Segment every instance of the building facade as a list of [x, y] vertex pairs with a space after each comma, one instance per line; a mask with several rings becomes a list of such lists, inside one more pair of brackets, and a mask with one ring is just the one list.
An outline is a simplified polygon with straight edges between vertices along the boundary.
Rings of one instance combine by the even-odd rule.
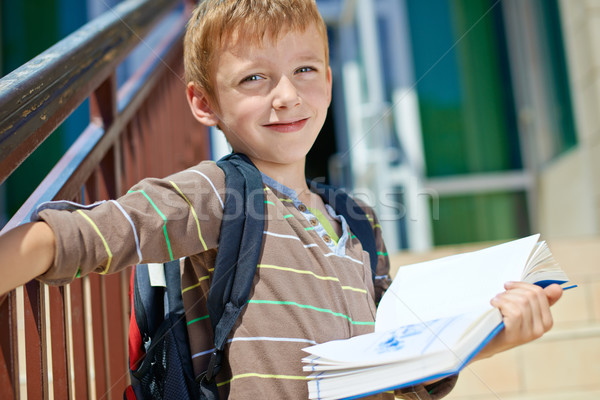
[[336, 150], [329, 163], [329, 178], [334, 182], [351, 188], [359, 196], [363, 195], [378, 209], [390, 249], [425, 249], [435, 245], [506, 239], [540, 231], [546, 237], [593, 235], [600, 229], [597, 155], [598, 151], [598, 38], [597, 5], [596, 1], [516, 0], [495, 1], [491, 0], [362, 0], [346, 1], [322, 0], [317, 1], [330, 27], [335, 93], [331, 129], [335, 130]]

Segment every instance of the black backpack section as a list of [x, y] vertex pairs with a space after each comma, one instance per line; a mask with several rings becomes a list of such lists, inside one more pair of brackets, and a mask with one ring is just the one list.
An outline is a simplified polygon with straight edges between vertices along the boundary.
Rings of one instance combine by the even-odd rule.
[[[126, 389], [123, 397], [128, 400], [139, 399], [177, 399], [186, 400], [198, 398], [199, 394], [192, 367], [181, 288], [180, 266], [179, 259], [163, 264], [166, 287], [151, 286], [148, 264], [135, 265], [132, 275], [133, 287], [132, 294], [132, 311], [129, 338], [130, 347], [141, 343], [143, 358], [134, 368], [130, 366], [131, 386]], [[135, 356], [129, 348], [130, 360], [139, 358], [140, 350]]]
[[[139, 327], [139, 333], [133, 328], [134, 334], [143, 337], [145, 354], [139, 365], [131, 370], [132, 386], [128, 387], [124, 395], [125, 399], [184, 399], [197, 398], [211, 400], [219, 398], [215, 377], [220, 371], [224, 348], [229, 334], [248, 299], [260, 254], [265, 221], [264, 196], [261, 173], [244, 154], [233, 153], [219, 160], [216, 164], [225, 171], [226, 194], [217, 257], [207, 301], [207, 305], [214, 332], [214, 348], [207, 370], [194, 379], [181, 293], [179, 260], [164, 264], [167, 289], [151, 287], [146, 266], [135, 266], [134, 276], [132, 325]], [[372, 226], [362, 208], [344, 192], [327, 185], [309, 181], [310, 188], [346, 219], [350, 228], [360, 241], [364, 249], [369, 252], [374, 279], [377, 262], [377, 250]], [[243, 207], [238, 203], [243, 193]], [[133, 332], [130, 326], [130, 343]]]

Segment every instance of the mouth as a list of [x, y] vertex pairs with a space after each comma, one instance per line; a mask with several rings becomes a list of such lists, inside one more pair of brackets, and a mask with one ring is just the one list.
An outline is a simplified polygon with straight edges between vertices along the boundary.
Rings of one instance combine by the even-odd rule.
[[275, 131], [283, 133], [290, 132], [295, 132], [302, 129], [306, 124], [309, 118], [299, 119], [301, 120], [287, 121], [267, 124], [263, 125], [265, 127]]

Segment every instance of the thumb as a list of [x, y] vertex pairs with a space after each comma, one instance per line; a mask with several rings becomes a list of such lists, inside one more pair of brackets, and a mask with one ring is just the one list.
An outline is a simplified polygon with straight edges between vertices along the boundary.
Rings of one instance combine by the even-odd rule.
[[563, 291], [562, 287], [557, 284], [552, 284], [543, 289], [547, 298], [550, 306], [554, 304], [561, 298]]

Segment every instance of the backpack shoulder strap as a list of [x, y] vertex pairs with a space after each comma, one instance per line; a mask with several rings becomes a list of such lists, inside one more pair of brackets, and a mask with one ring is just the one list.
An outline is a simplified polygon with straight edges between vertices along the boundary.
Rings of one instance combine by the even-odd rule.
[[244, 306], [246, 305], [252, 285], [260, 253], [265, 221], [264, 214], [264, 193], [261, 173], [244, 154], [233, 153], [218, 161], [217, 165], [224, 170], [226, 187], [223, 218], [221, 224], [219, 244], [212, 281], [209, 291], [207, 305], [214, 332], [215, 346], [208, 368], [201, 378], [201, 391], [209, 397], [217, 389], [213, 378], [219, 371], [224, 347], [228, 336]]
[[310, 189], [321, 197], [325, 203], [333, 207], [337, 214], [343, 215], [352, 231], [357, 237], [361, 243], [363, 249], [369, 253], [373, 281], [375, 278], [378, 258], [375, 237], [373, 228], [365, 212], [362, 208], [350, 195], [338, 188], [314, 181], [307, 180]]

